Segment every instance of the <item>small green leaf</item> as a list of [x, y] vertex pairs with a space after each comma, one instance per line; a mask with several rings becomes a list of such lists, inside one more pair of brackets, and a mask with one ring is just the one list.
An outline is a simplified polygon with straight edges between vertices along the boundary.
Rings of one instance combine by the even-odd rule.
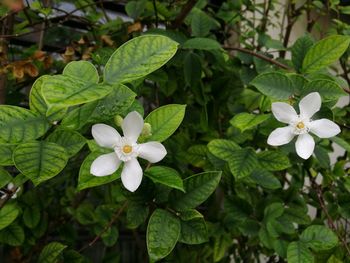
[[288, 263], [314, 263], [314, 258], [312, 254], [305, 244], [302, 242], [292, 242], [288, 245], [287, 252], [287, 257]]
[[268, 119], [269, 119], [270, 115], [271, 114], [259, 114], [259, 115], [247, 113], [238, 113], [240, 114], [236, 114], [230, 121], [230, 124], [235, 127], [241, 130], [241, 132], [244, 132], [246, 130], [251, 129], [262, 123]]
[[293, 45], [291, 49], [292, 55], [292, 61], [294, 66], [297, 71], [299, 71], [301, 70], [303, 61], [307, 52], [311, 47], [314, 43], [313, 39], [308, 35], [305, 35], [297, 40]]
[[144, 203], [131, 202], [128, 204], [127, 217], [126, 215], [127, 222], [127, 226], [132, 229], [134, 229], [145, 222], [148, 216], [149, 212], [149, 207], [143, 204]]
[[186, 41], [182, 46], [183, 49], [192, 49], [205, 50], [209, 50], [222, 49], [222, 48], [219, 42], [213, 39], [207, 38], [202, 38], [198, 37], [196, 38], [192, 38]]
[[106, 152], [96, 151], [91, 153], [90, 153], [85, 159], [80, 168], [79, 175], [78, 184], [77, 189], [78, 187], [78, 191], [80, 191], [86, 188], [89, 188], [109, 183], [119, 178], [120, 178], [122, 168], [120, 168], [114, 173], [112, 175], [99, 177], [95, 176], [90, 173], [90, 168], [93, 161], [98, 157], [103, 154], [106, 154]]
[[238, 145], [234, 142], [229, 140], [223, 139], [215, 139], [211, 141], [210, 141], [208, 145], [209, 152], [218, 158], [226, 161], [230, 161], [232, 157], [231, 157], [233, 152], [240, 149], [240, 146]]
[[87, 140], [79, 133], [74, 131], [59, 129], [57, 130], [56, 130], [52, 133], [50, 135], [47, 139], [47, 141], [55, 143], [65, 148], [66, 151], [69, 157], [71, 157], [78, 153], [85, 144]]
[[186, 105], [170, 104], [165, 106], [160, 107], [150, 113], [145, 119], [145, 123], [149, 123], [151, 125], [152, 135], [148, 139], [148, 141], [157, 141], [161, 142], [165, 140], [173, 134], [179, 126], [184, 118]]
[[310, 218], [304, 210], [295, 208], [286, 208], [284, 214], [284, 216], [288, 218], [290, 220], [288, 221], [294, 222], [301, 225], [305, 225], [310, 224], [311, 220]]
[[206, 13], [201, 10], [200, 9], [196, 7], [192, 9], [192, 18], [191, 23], [192, 35], [195, 36], [202, 37], [207, 36], [212, 29], [217, 28], [220, 24]]
[[241, 179], [250, 175], [257, 166], [258, 162], [256, 154], [254, 150], [250, 148], [245, 148], [243, 149], [235, 150], [232, 154], [228, 162], [229, 164], [230, 170], [233, 175], [236, 179]]
[[45, 118], [34, 113], [26, 109], [16, 106], [0, 105], [0, 142], [5, 143], [19, 143], [36, 139], [45, 134], [49, 127], [49, 124]]
[[301, 235], [299, 239], [311, 248], [316, 251], [328, 250], [334, 247], [338, 244], [338, 237], [333, 231], [326, 227], [322, 225], [313, 225], [306, 228]]
[[192, 245], [196, 244], [200, 244], [208, 241], [208, 234], [206, 224], [204, 219], [202, 218], [197, 218], [199, 219], [195, 219], [187, 221], [181, 221], [181, 234], [179, 238], [179, 242]]
[[13, 158], [16, 168], [28, 178], [36, 185], [53, 177], [63, 170], [66, 165], [68, 160], [68, 156], [64, 148], [52, 142], [39, 141], [37, 142], [24, 143], [17, 146], [13, 154]]
[[350, 43], [350, 39], [348, 36], [334, 35], [317, 42], [307, 52], [303, 61], [302, 68], [302, 72], [306, 73], [310, 73], [321, 70], [323, 68], [328, 66], [338, 60], [341, 56], [347, 49]]
[[3, 243], [7, 244], [11, 246], [19, 246], [23, 243], [25, 239], [25, 235], [22, 227], [16, 224], [12, 224], [0, 231], [0, 242]]
[[9, 225], [16, 219], [19, 214], [20, 210], [19, 209], [15, 204], [11, 203], [7, 203], [0, 211], [0, 230], [5, 228]]
[[94, 65], [91, 63], [87, 61], [72, 61], [66, 65], [63, 71], [63, 75], [79, 79], [83, 79], [85, 81], [93, 83], [98, 83], [99, 81], [99, 77], [98, 72]]
[[152, 181], [156, 183], [160, 183], [165, 185], [179, 190], [184, 191], [183, 183], [181, 177], [177, 171], [171, 168], [162, 166], [153, 166], [145, 171], [145, 175], [151, 179]]
[[38, 261], [38, 263], [56, 263], [57, 261], [58, 256], [60, 255], [67, 246], [62, 244], [58, 242], [51, 242], [44, 247], [40, 254]]
[[284, 211], [284, 207], [282, 203], [275, 202], [267, 206], [264, 210], [264, 222], [266, 223], [273, 219], [280, 217], [283, 213]]
[[176, 244], [178, 240], [180, 235], [181, 227], [180, 220], [176, 217], [165, 210], [161, 209], [156, 209], [151, 216], [148, 224], [146, 237], [148, 253], [151, 259], [156, 261], [161, 259], [165, 257], [172, 251]]
[[302, 96], [306, 96], [308, 94], [312, 92], [319, 92], [324, 102], [325, 101], [329, 101], [336, 100], [345, 95], [347, 94], [344, 91], [336, 82], [324, 79], [320, 79], [318, 80], [314, 80], [307, 83], [304, 88], [302, 92]]
[[261, 74], [256, 77], [251, 81], [251, 85], [255, 86], [260, 92], [269, 97], [275, 99], [286, 100], [290, 98], [293, 94], [294, 90], [293, 88], [293, 84], [289, 78], [284, 74], [277, 72], [270, 72]]
[[38, 224], [40, 220], [40, 211], [38, 207], [34, 206], [29, 208], [30, 207], [25, 208], [23, 215], [23, 220], [25, 225], [29, 228], [35, 228]]
[[277, 189], [282, 187], [280, 182], [271, 172], [261, 169], [253, 171], [253, 172], [250, 177], [254, 182], [263, 187], [267, 189], [273, 189], [271, 190]]
[[165, 36], [157, 35], [145, 35], [143, 36], [137, 37], [125, 43], [114, 52], [106, 64], [104, 72], [104, 80], [108, 83], [124, 83], [141, 78], [156, 70], [161, 67], [174, 56], [177, 50], [178, 43]]
[[262, 151], [264, 152], [260, 152], [256, 155], [258, 156], [259, 164], [265, 169], [269, 171], [278, 171], [283, 170], [291, 166], [291, 165], [288, 158], [285, 154], [280, 151]]
[[175, 210], [182, 211], [188, 210], [196, 207], [202, 203], [213, 193], [221, 179], [221, 172], [207, 172], [196, 174], [187, 178], [183, 181], [185, 190], [185, 193], [178, 191], [173, 192], [173, 194], [170, 199], [172, 205]]
[[182, 211], [180, 214], [180, 216], [181, 220], [186, 221], [195, 220], [193, 219], [203, 218], [203, 215], [201, 213], [194, 209], [189, 209], [191, 210]]

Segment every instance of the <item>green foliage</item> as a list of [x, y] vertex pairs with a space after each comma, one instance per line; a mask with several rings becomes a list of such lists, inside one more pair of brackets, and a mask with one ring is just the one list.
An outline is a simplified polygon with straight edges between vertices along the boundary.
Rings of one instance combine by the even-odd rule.
[[57, 261], [57, 258], [67, 246], [64, 245], [58, 242], [52, 242], [50, 243], [44, 247], [40, 254], [38, 261], [38, 263], [53, 263]]
[[183, 183], [181, 178], [177, 171], [171, 168], [167, 167], [158, 166], [154, 166], [149, 169], [146, 170], [146, 176], [148, 176], [153, 182], [163, 184], [172, 188], [178, 189], [179, 190], [184, 191]]
[[5, 228], [8, 226], [16, 219], [20, 212], [19, 208], [14, 204], [10, 203], [1, 208], [0, 213], [0, 230]]

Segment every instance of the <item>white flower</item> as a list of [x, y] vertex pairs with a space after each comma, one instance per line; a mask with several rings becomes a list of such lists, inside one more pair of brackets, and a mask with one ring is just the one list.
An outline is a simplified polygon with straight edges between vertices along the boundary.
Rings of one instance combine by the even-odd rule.
[[[17, 198], [17, 194], [20, 190], [21, 188], [19, 187], [16, 189], [13, 188], [16, 188], [14, 184], [13, 183], [9, 183], [6, 188], [8, 189], [6, 190], [13, 192], [15, 190], [15, 192], [16, 193], [12, 194], [11, 198], [13, 199]], [[8, 194], [6, 192], [0, 191], [0, 192], [2, 195], [0, 198], [0, 199], [4, 199], [6, 198]]]
[[312, 154], [314, 150], [315, 144], [313, 137], [308, 133], [311, 132], [321, 138], [330, 138], [340, 133], [340, 129], [338, 125], [332, 121], [325, 119], [313, 120], [311, 119], [314, 114], [320, 110], [321, 104], [321, 98], [318, 92], [313, 92], [304, 97], [299, 104], [300, 115], [297, 114], [293, 107], [286, 103], [280, 102], [272, 103], [272, 113], [278, 121], [289, 124], [288, 126], [276, 129], [269, 135], [267, 143], [274, 146], [283, 145], [289, 143], [297, 135], [298, 137], [295, 145], [297, 154], [304, 159], [308, 159]]
[[143, 172], [137, 159], [138, 156], [152, 163], [158, 162], [164, 158], [167, 153], [165, 148], [161, 143], [154, 141], [138, 144], [137, 140], [142, 131], [144, 125], [144, 121], [140, 114], [135, 111], [133, 111], [126, 116], [122, 123], [123, 137], [113, 127], [103, 124], [97, 124], [92, 126], [92, 135], [98, 145], [113, 149], [114, 152], [100, 156], [94, 160], [90, 168], [90, 173], [96, 176], [104, 176], [113, 174], [119, 167], [122, 161], [125, 164], [122, 171], [121, 178], [123, 184], [125, 188], [132, 192], [134, 192], [139, 186], [141, 184]]

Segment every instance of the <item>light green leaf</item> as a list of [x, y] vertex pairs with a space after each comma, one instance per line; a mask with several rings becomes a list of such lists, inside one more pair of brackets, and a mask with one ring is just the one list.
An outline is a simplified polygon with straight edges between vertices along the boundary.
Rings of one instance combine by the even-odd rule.
[[122, 169], [121, 167], [114, 173], [112, 175], [99, 177], [95, 176], [90, 173], [90, 168], [93, 161], [98, 157], [103, 154], [106, 154], [106, 152], [96, 151], [91, 153], [85, 158], [85, 159], [80, 168], [79, 175], [77, 190], [80, 191], [86, 188], [89, 188], [109, 183], [119, 178], [120, 178]]
[[302, 72], [307, 73], [311, 73], [319, 70], [323, 68], [328, 66], [338, 60], [341, 56], [347, 49], [350, 43], [350, 39], [348, 36], [334, 35], [317, 42], [307, 52], [303, 61], [302, 68]]
[[311, 248], [316, 251], [328, 250], [334, 247], [338, 244], [338, 237], [333, 231], [326, 227], [322, 225], [313, 225], [306, 228], [301, 235], [299, 239]]
[[40, 254], [38, 261], [38, 263], [56, 263], [57, 261], [58, 256], [60, 255], [67, 246], [62, 244], [58, 242], [51, 242], [44, 247]]
[[28, 178], [36, 185], [37, 185], [55, 176], [60, 172], [61, 172], [66, 165], [68, 160], [68, 156], [64, 148], [52, 142], [39, 141], [37, 142], [24, 143], [17, 146], [13, 154], [13, 158], [16, 168]]
[[186, 41], [182, 46], [183, 49], [193, 49], [206, 50], [210, 50], [221, 49], [221, 46], [219, 42], [213, 39], [207, 38], [202, 38], [198, 37], [196, 38], [192, 38]]
[[260, 92], [269, 97], [275, 99], [286, 100], [290, 98], [293, 94], [294, 90], [293, 89], [293, 84], [289, 78], [284, 74], [277, 72], [271, 72], [265, 73], [259, 75], [252, 80], [250, 84], [256, 87]]
[[152, 135], [146, 140], [151, 141], [157, 141], [161, 142], [165, 140], [173, 134], [179, 126], [184, 118], [186, 105], [171, 104], [164, 106], [160, 107], [150, 113], [145, 119], [145, 123], [150, 123], [152, 131]]
[[91, 63], [87, 61], [72, 61], [66, 65], [63, 71], [63, 75], [64, 75], [75, 78], [85, 80], [83, 81], [94, 83], [98, 83], [99, 81], [99, 77], [98, 72], [94, 65]]
[[272, 190], [276, 189], [281, 188], [281, 184], [279, 180], [270, 172], [262, 169], [261, 169], [253, 171], [250, 177], [254, 182], [263, 187], [267, 189], [272, 189]]
[[256, 155], [258, 156], [259, 164], [265, 169], [269, 171], [278, 171], [283, 170], [291, 166], [291, 165], [288, 158], [285, 154], [280, 151], [262, 151], [264, 152], [260, 152]]
[[0, 231], [0, 243], [4, 243], [9, 245], [12, 246], [19, 246], [24, 242], [25, 236], [24, 232], [22, 227], [17, 224], [13, 224]]
[[9, 165], [13, 165], [14, 164], [13, 161], [12, 156], [14, 148], [15, 150], [16, 145], [6, 144], [0, 144], [0, 165], [5, 166]]
[[161, 209], [156, 209], [151, 216], [148, 224], [146, 237], [147, 243], [147, 247], [148, 253], [151, 259], [155, 261], [163, 258], [167, 256], [172, 251], [176, 244], [178, 240], [180, 235], [181, 227], [180, 220], [176, 217], [170, 213], [165, 210]]
[[241, 130], [241, 132], [244, 132], [246, 130], [251, 129], [262, 123], [268, 119], [269, 119], [270, 115], [271, 114], [262, 114], [256, 115], [258, 114], [242, 113], [238, 113], [240, 114], [236, 114], [230, 121], [230, 124], [235, 127]]
[[150, 178], [153, 182], [163, 184], [172, 188], [174, 188], [184, 192], [183, 182], [181, 177], [177, 171], [171, 168], [162, 166], [153, 166], [145, 171], [145, 175]]
[[143, 36], [137, 37], [125, 43], [114, 52], [106, 64], [104, 72], [104, 80], [108, 83], [124, 83], [141, 78], [156, 70], [161, 67], [174, 56], [177, 50], [178, 43], [165, 36], [157, 35], [145, 35]]
[[57, 130], [56, 130], [52, 133], [50, 135], [47, 139], [47, 141], [55, 143], [65, 148], [66, 151], [69, 157], [71, 157], [78, 153], [85, 144], [87, 140], [79, 133], [74, 131], [59, 129]]
[[235, 150], [232, 154], [228, 162], [229, 164], [230, 170], [233, 175], [236, 179], [241, 179], [250, 175], [257, 166], [258, 162], [256, 154], [254, 150], [250, 148], [245, 148], [243, 149]]
[[38, 207], [36, 206], [31, 206], [33, 207], [29, 207], [25, 208], [23, 215], [23, 220], [25, 225], [29, 228], [35, 228], [38, 224], [40, 220], [40, 211]]
[[197, 218], [199, 219], [195, 219], [187, 221], [181, 221], [181, 233], [179, 238], [179, 242], [192, 245], [196, 244], [200, 244], [208, 241], [208, 234], [206, 224], [204, 219], [202, 218]]
[[7, 203], [0, 211], [0, 230], [5, 228], [11, 224], [17, 217], [18, 216], [20, 211], [18, 207], [15, 204], [11, 203]]
[[314, 258], [312, 254], [305, 244], [302, 242], [292, 242], [288, 245], [287, 252], [287, 257], [288, 263], [314, 263]]
[[185, 193], [178, 191], [173, 192], [170, 200], [173, 208], [178, 211], [183, 211], [191, 209], [196, 207], [205, 201], [215, 190], [220, 181], [221, 177], [221, 172], [214, 171], [212, 172], [207, 172], [196, 174], [187, 178], [183, 181], [185, 190]]
[[223, 139], [215, 139], [211, 141], [210, 141], [208, 145], [209, 152], [218, 158], [226, 161], [230, 161], [232, 158], [232, 153], [240, 149], [240, 146], [234, 142], [229, 140]]
[[36, 139], [45, 134], [49, 127], [49, 124], [45, 118], [34, 113], [26, 109], [16, 106], [0, 105], [0, 143], [19, 143]]
[[308, 94], [312, 92], [319, 92], [324, 102], [325, 101], [329, 101], [336, 100], [345, 95], [347, 94], [344, 91], [336, 82], [328, 80], [322, 79], [318, 79], [320, 80], [314, 80], [307, 83], [304, 88], [302, 92], [302, 96], [306, 96]]
[[303, 61], [307, 52], [311, 47], [314, 43], [313, 39], [308, 35], [306, 35], [296, 40], [291, 49], [292, 57], [292, 61], [294, 66], [297, 71], [299, 71], [301, 70]]

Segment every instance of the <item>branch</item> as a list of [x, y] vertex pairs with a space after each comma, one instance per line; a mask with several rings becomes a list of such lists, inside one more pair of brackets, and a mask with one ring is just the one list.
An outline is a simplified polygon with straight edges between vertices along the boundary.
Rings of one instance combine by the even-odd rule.
[[229, 50], [233, 50], [248, 54], [249, 54], [256, 57], [266, 61], [279, 67], [283, 69], [290, 70], [292, 70], [293, 69], [288, 66], [273, 59], [261, 54], [255, 52], [250, 50], [238, 47], [233, 47], [223, 46], [224, 49]]
[[183, 22], [194, 6], [196, 4], [197, 0], [189, 0], [182, 9], [181, 11], [175, 19], [170, 27], [172, 29], [176, 29], [180, 27]]
[[113, 224], [119, 217], [126, 207], [127, 205], [127, 200], [116, 212], [112, 217], [110, 221], [109, 222], [99, 234], [90, 242], [79, 250], [78, 252], [81, 252], [88, 248], [93, 246], [102, 236]]

